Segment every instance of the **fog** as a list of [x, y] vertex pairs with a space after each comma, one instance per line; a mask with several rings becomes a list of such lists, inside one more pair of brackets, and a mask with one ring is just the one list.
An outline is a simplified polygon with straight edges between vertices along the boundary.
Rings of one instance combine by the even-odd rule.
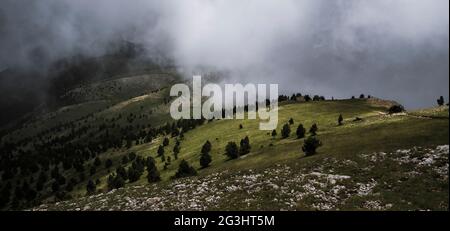
[[112, 42], [121, 39], [144, 44], [150, 55], [154, 49], [161, 50], [183, 70], [193, 70], [197, 67], [204, 66], [231, 73], [227, 82], [278, 83], [281, 93], [298, 92], [345, 98], [362, 93], [398, 101], [410, 109], [434, 105], [438, 96], [443, 95], [448, 99], [449, 91], [449, 0], [240, 0], [194, 0], [186, 1], [164, 0], [136, 0], [132, 1], [108, 0], [39, 0], [3, 0], [0, 6], [0, 69], [15, 68], [45, 70], [53, 62], [61, 58], [77, 54], [97, 56], [104, 54]]

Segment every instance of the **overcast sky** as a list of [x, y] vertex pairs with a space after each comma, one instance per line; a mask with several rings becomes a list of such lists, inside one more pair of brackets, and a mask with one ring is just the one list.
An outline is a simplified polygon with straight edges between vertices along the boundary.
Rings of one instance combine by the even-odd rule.
[[449, 0], [195, 0], [184, 1], [168, 0], [135, 0], [131, 1], [115, 0], [2, 0], [0, 7], [0, 71], [9, 67], [22, 68], [45, 67], [54, 60], [76, 54], [102, 55], [108, 42], [124, 39], [144, 44], [151, 50], [156, 47], [161, 49], [179, 65], [189, 69], [200, 65], [213, 67], [217, 69], [231, 71], [234, 81], [260, 83], [278, 83], [283, 92], [317, 93], [329, 97], [348, 97], [362, 93], [396, 100], [410, 108], [433, 106], [438, 96], [443, 95], [448, 99], [449, 91]]

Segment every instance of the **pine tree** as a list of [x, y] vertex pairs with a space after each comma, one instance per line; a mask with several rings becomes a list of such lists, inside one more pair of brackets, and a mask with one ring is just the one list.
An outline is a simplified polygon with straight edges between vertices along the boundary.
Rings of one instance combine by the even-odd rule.
[[123, 187], [125, 184], [125, 180], [119, 175], [113, 174], [108, 177], [108, 188], [109, 190], [116, 189]]
[[295, 94], [293, 94], [290, 98], [291, 101], [296, 101], [297, 98]]
[[136, 158], [133, 162], [131, 166], [128, 170], [128, 177], [130, 182], [134, 182], [140, 179], [141, 175], [143, 174], [144, 168], [144, 161], [142, 157], [138, 157], [140, 158]]
[[163, 145], [164, 147], [169, 145], [169, 140], [166, 136], [163, 140]]
[[122, 178], [122, 179], [127, 180], [128, 178], [127, 172], [123, 166], [119, 166], [116, 171], [116, 174]]
[[180, 151], [180, 148], [178, 144], [176, 144], [173, 149], [173, 152], [175, 160], [179, 159], [178, 158], [178, 155]]
[[444, 101], [444, 97], [443, 96], [439, 96], [441, 97], [437, 100], [438, 106], [443, 106], [445, 102]]
[[311, 97], [309, 95], [305, 95], [304, 98], [305, 101], [307, 102], [311, 101]]
[[301, 123], [297, 128], [296, 133], [298, 139], [304, 138], [305, 136], [306, 130]]
[[203, 169], [204, 168], [208, 167], [212, 160], [210, 153], [212, 147], [210, 142], [207, 140], [203, 146], [202, 145], [200, 160], [199, 159], [200, 165]]
[[315, 154], [318, 147], [322, 146], [322, 142], [314, 136], [309, 136], [304, 142], [302, 149], [306, 156], [310, 156]]
[[294, 124], [294, 122], [293, 118], [290, 118], [288, 122], [289, 122], [290, 125]]
[[165, 152], [164, 149], [164, 148], [161, 144], [158, 148], [157, 153], [158, 153], [158, 157], [163, 156]]
[[281, 132], [282, 137], [283, 139], [289, 137], [291, 130], [290, 131], [290, 126], [287, 124], [285, 124], [282, 129]]
[[197, 174], [196, 170], [192, 167], [191, 167], [187, 161], [183, 159], [180, 163], [178, 170], [175, 175], [174, 177], [177, 178], [179, 178], [193, 176], [197, 175]]
[[388, 112], [389, 114], [400, 113], [406, 110], [404, 108], [402, 105], [395, 105], [391, 106], [388, 110]]
[[231, 159], [235, 159], [239, 157], [239, 152], [237, 144], [234, 142], [229, 142], [226, 147], [226, 152], [225, 154]]
[[87, 194], [91, 194], [95, 193], [96, 189], [96, 186], [94, 182], [90, 179], [87, 184], [86, 188], [87, 192]]
[[251, 148], [250, 143], [248, 136], [245, 137], [245, 138], [240, 141], [240, 145], [239, 152], [240, 155], [244, 155], [249, 153]]
[[160, 176], [159, 171], [158, 171], [154, 161], [153, 158], [149, 157], [147, 160], [147, 179], [149, 183], [152, 183], [157, 182], [161, 180]]
[[343, 118], [342, 114], [340, 114], [338, 120], [338, 125], [342, 125], [343, 124], [342, 121], [343, 123]]
[[203, 154], [208, 153], [210, 152], [212, 147], [211, 143], [207, 140], [203, 146], [202, 145], [201, 153]]
[[156, 166], [156, 162], [154, 158], [150, 156], [148, 158], [147, 156], [146, 165], [147, 169], [149, 169], [153, 167], [154, 166]]
[[311, 127], [309, 131], [309, 133], [313, 136], [315, 136], [317, 134], [318, 128], [315, 122]]
[[211, 162], [212, 162], [212, 158], [210, 154], [208, 153], [202, 153], [199, 161], [200, 162], [200, 166], [203, 168], [204, 168], [208, 167]]
[[314, 95], [313, 97], [313, 101], [320, 101], [320, 99], [321, 99], [319, 95]]

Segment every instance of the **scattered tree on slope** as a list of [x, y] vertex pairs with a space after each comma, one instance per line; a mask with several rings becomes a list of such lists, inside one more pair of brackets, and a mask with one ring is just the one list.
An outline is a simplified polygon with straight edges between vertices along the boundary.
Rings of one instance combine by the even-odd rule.
[[322, 142], [317, 138], [314, 136], [309, 136], [304, 142], [302, 149], [306, 156], [310, 156], [316, 154], [316, 151], [318, 147], [322, 146]]
[[193, 176], [197, 175], [197, 171], [191, 166], [189, 164], [186, 160], [183, 159], [180, 164], [178, 169], [174, 177], [175, 178], [179, 178]]

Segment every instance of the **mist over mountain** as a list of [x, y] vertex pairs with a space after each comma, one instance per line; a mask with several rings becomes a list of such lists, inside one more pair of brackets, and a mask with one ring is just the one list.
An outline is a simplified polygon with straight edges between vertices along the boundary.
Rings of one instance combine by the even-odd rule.
[[432, 105], [439, 94], [448, 98], [449, 52], [449, 2], [445, 0], [431, 0], [327, 1], [323, 0], [247, 1], [202, 0], [186, 1], [150, 1], [138, 0], [126, 3], [118, 0], [80, 1], [58, 0], [26, 1], [22, 0], [4, 0], [0, 8], [0, 71], [11, 70], [26, 73], [27, 78], [0, 78], [1, 86], [30, 85], [37, 81], [47, 89], [46, 83], [54, 78], [49, 71], [63, 60], [85, 57], [95, 58], [110, 54], [119, 40], [142, 45], [146, 57], [152, 60], [171, 60], [186, 73], [201, 65], [229, 72], [231, 81], [263, 83], [279, 83], [283, 93], [297, 92], [319, 92], [328, 97], [348, 97], [362, 93], [398, 100], [410, 109]]

